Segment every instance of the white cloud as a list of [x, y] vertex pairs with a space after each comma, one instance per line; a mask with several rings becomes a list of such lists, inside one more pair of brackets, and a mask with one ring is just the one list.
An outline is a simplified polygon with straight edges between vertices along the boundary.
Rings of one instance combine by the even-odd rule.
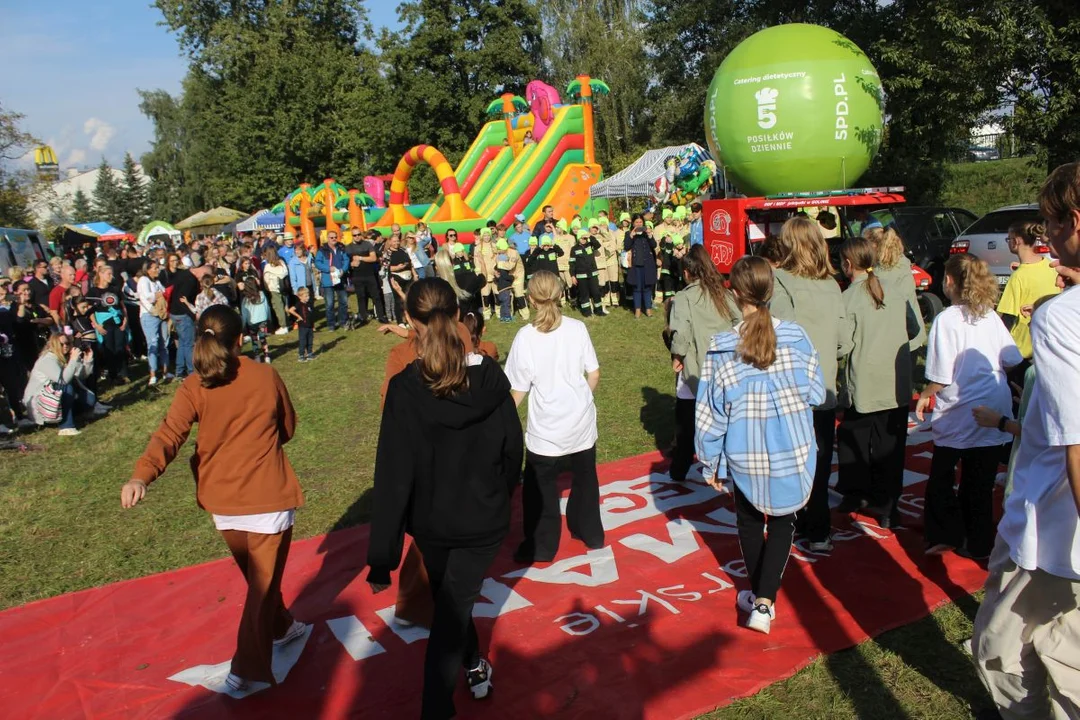
[[84, 133], [90, 136], [90, 149], [101, 152], [105, 150], [115, 133], [115, 129], [110, 125], [104, 121], [97, 118], [90, 118], [84, 122]]
[[69, 167], [75, 167], [85, 162], [87, 155], [86, 151], [82, 149], [73, 149], [68, 155], [64, 163], [64, 166]]

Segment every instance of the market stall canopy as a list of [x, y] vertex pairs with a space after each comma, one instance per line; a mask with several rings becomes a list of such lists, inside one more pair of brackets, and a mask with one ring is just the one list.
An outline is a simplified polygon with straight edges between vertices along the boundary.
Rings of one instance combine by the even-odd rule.
[[284, 214], [274, 213], [267, 209], [263, 209], [237, 224], [235, 228], [236, 232], [252, 232], [260, 230], [281, 230], [284, 226]]
[[80, 245], [85, 242], [89, 241], [110, 242], [130, 240], [135, 240], [134, 236], [122, 230], [116, 228], [105, 222], [92, 222], [79, 224], [64, 225], [63, 243], [69, 245]]
[[136, 241], [140, 244], [146, 244], [153, 241], [152, 239], [158, 237], [164, 237], [174, 242], [181, 240], [182, 234], [179, 230], [172, 225], [166, 222], [155, 219], [142, 228]]
[[683, 145], [671, 146], [646, 152], [631, 165], [608, 178], [590, 187], [590, 196], [594, 198], [608, 198], [651, 197], [657, 180], [665, 174], [665, 161], [668, 157], [677, 156], [687, 148], [694, 148], [708, 156], [708, 151], [694, 143]]
[[180, 230], [190, 230], [198, 234], [213, 234], [220, 231], [224, 226], [248, 217], [246, 213], [226, 207], [218, 207], [211, 210], [200, 212], [176, 223], [175, 227]]

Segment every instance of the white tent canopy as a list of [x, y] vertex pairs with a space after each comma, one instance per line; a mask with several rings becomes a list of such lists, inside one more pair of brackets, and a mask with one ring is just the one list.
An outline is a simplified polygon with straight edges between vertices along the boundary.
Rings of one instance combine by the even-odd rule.
[[589, 195], [593, 198], [609, 198], [650, 197], [654, 190], [654, 182], [665, 173], [664, 161], [670, 156], [677, 155], [688, 147], [692, 147], [704, 153], [709, 153], [695, 143], [685, 145], [669, 146], [664, 148], [648, 151], [630, 166], [591, 187]]
[[264, 229], [275, 230], [281, 230], [284, 226], [284, 219], [282, 215], [276, 215], [267, 209], [262, 209], [238, 223], [235, 228], [235, 232], [251, 232]]

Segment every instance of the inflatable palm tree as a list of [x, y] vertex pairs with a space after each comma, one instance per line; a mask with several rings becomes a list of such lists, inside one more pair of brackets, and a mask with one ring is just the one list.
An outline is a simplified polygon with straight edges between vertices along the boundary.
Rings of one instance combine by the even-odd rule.
[[567, 95], [578, 98], [583, 108], [583, 133], [585, 138], [584, 161], [587, 165], [595, 162], [594, 139], [594, 126], [592, 106], [592, 96], [597, 95], [605, 95], [610, 93], [610, 88], [604, 81], [592, 78], [587, 75], [580, 75], [567, 86]]
[[511, 147], [514, 148], [513, 135], [512, 118], [515, 114], [528, 111], [529, 106], [526, 100], [519, 96], [509, 93], [505, 93], [489, 104], [486, 111], [489, 116], [497, 116], [501, 114], [504, 120], [506, 129], [506, 135]]

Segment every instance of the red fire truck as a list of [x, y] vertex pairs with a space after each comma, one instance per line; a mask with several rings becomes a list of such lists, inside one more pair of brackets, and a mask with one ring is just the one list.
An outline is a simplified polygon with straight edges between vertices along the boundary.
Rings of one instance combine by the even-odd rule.
[[[739, 258], [754, 254], [769, 235], [778, 234], [783, 223], [797, 212], [808, 208], [827, 209], [837, 215], [839, 237], [829, 240], [834, 262], [838, 265], [838, 249], [840, 244], [852, 235], [853, 215], [884, 209], [904, 203], [903, 187], [886, 187], [807, 193], [788, 193], [762, 197], [738, 197], [703, 201], [702, 215], [704, 244], [715, 264], [722, 273], [728, 273]], [[913, 275], [924, 320], [930, 322], [942, 308], [940, 299], [928, 291], [931, 284], [931, 276], [913, 264]]]

